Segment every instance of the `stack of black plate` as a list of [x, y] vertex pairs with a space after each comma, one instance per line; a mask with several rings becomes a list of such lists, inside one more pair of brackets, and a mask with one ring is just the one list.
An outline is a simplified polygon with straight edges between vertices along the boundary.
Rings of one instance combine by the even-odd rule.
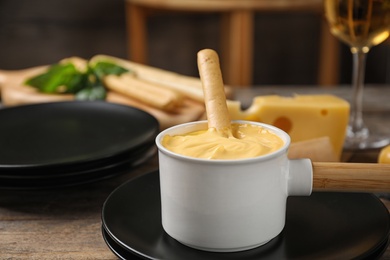
[[282, 233], [268, 243], [255, 249], [240, 252], [228, 253], [216, 253], [197, 250], [181, 244], [165, 233], [161, 225], [159, 177], [158, 172], [153, 172], [127, 182], [119, 187], [110, 194], [103, 206], [102, 213], [102, 230], [103, 236], [108, 246], [116, 256], [122, 259], [140, 259], [199, 260], [238, 259], [242, 260], [271, 259], [378, 259], [386, 249], [389, 242], [390, 222], [389, 213], [381, 201], [375, 195], [364, 193], [314, 193], [308, 197], [290, 197], [287, 204], [286, 224]]
[[154, 140], [159, 130], [158, 122], [154, 117], [140, 110], [127, 106], [114, 104], [101, 101], [86, 102], [82, 101], [71, 101], [30, 105], [0, 109], [0, 188], [7, 189], [27, 189], [48, 188], [81, 184], [108, 178], [127, 171], [149, 158], [155, 153]]

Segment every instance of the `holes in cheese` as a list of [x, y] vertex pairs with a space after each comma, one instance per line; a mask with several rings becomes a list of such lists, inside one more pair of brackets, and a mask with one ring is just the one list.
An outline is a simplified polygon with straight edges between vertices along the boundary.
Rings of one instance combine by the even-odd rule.
[[282, 129], [290, 135], [292, 142], [296, 142], [315, 139], [328, 136], [336, 154], [338, 158], [341, 156], [344, 140], [349, 118], [349, 103], [345, 100], [332, 95], [298, 95], [291, 97], [285, 97], [274, 95], [269, 96], [258, 96], [254, 98], [250, 107], [245, 110], [241, 110], [241, 103], [238, 101], [228, 101], [228, 108], [232, 120], [248, 120], [257, 121], [273, 125]]
[[279, 117], [271, 124], [283, 130], [288, 133], [291, 131], [293, 124], [291, 120], [289, 118], [282, 116], [283, 117]]

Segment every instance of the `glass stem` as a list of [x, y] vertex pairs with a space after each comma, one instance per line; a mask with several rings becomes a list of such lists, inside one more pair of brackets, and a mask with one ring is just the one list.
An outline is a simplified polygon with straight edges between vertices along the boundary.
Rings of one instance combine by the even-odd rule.
[[353, 93], [351, 105], [351, 115], [350, 126], [352, 133], [357, 134], [365, 129], [363, 118], [363, 99], [364, 79], [365, 75], [366, 53], [368, 53], [360, 49], [355, 49], [352, 51], [353, 59], [353, 68], [352, 81]]

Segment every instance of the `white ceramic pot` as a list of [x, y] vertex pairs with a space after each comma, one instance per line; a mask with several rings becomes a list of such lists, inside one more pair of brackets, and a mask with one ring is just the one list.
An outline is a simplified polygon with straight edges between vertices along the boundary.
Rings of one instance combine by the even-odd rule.
[[176, 240], [188, 246], [207, 251], [230, 252], [245, 250], [257, 247], [266, 243], [278, 235], [284, 229], [287, 196], [307, 196], [311, 194], [312, 188], [312, 166], [310, 160], [306, 159], [296, 160], [288, 160], [287, 153], [290, 143], [290, 137], [283, 131], [275, 127], [260, 123], [244, 121], [233, 121], [237, 123], [247, 123], [264, 127], [274, 132], [284, 140], [285, 144], [281, 149], [273, 153], [255, 158], [234, 160], [215, 160], [191, 158], [171, 152], [161, 145], [162, 136], [182, 134], [207, 128], [207, 121], [200, 121], [175, 126], [163, 131], [157, 136], [156, 141], [159, 152], [159, 163], [161, 194], [162, 218], [162, 224], [165, 231]]

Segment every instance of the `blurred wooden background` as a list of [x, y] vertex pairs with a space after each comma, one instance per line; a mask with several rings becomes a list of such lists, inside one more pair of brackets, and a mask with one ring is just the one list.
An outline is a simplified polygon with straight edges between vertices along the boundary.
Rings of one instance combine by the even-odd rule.
[[[20, 69], [33, 66], [54, 63], [63, 58], [73, 56], [79, 56], [87, 59], [96, 54], [107, 54], [123, 58], [127, 58], [124, 0], [69, 0], [65, 1], [55, 0], [0, 0], [0, 69]], [[319, 45], [318, 44], [322, 16], [311, 14], [266, 13], [268, 14], [256, 14], [255, 23], [254, 84], [259, 85], [305, 85], [316, 84]], [[149, 49], [150, 65], [188, 75], [198, 76], [196, 64], [196, 52], [203, 48], [219, 49], [218, 16], [214, 14], [201, 15], [197, 14], [174, 14], [170, 16], [154, 16], [150, 21], [150, 44]], [[390, 83], [390, 43], [375, 46], [367, 56], [366, 83]], [[340, 84], [350, 84], [352, 58], [347, 47], [341, 43]]]

